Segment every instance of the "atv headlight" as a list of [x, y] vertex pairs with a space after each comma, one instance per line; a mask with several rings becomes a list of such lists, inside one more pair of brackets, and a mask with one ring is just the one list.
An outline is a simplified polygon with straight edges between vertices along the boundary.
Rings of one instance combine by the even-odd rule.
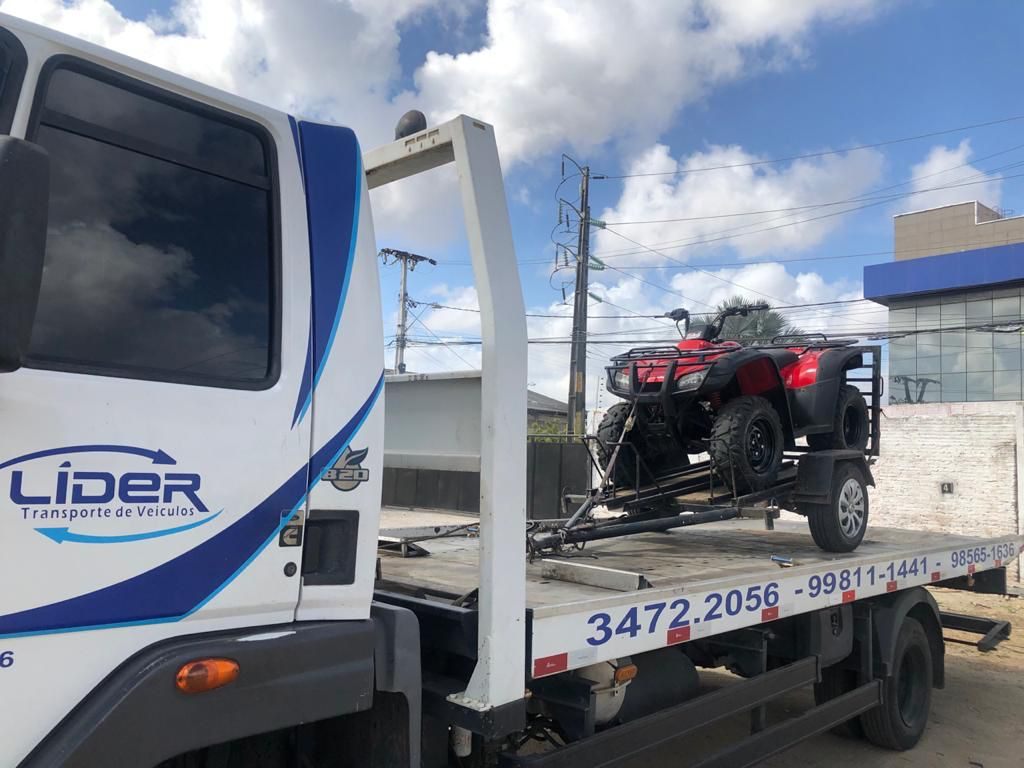
[[704, 369], [694, 372], [688, 373], [676, 379], [675, 384], [675, 391], [683, 391], [694, 390], [700, 387], [707, 375], [709, 369]]
[[629, 367], [618, 369], [613, 373], [613, 381], [614, 387], [620, 390], [630, 390], [630, 378]]

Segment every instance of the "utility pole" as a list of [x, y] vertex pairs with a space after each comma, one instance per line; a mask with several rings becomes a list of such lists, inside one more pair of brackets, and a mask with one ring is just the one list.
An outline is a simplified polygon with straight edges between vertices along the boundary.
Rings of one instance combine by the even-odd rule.
[[405, 373], [406, 369], [404, 358], [407, 341], [407, 314], [409, 302], [407, 290], [407, 278], [408, 272], [413, 271], [418, 263], [425, 261], [435, 266], [437, 262], [433, 259], [401, 250], [386, 248], [380, 250], [380, 256], [384, 265], [401, 263], [401, 273], [399, 297], [399, 315], [396, 329], [394, 369], [396, 373]]
[[590, 220], [589, 197], [590, 171], [589, 166], [581, 167], [569, 158], [578, 168], [581, 176], [579, 216], [579, 231], [572, 332], [571, 339], [570, 376], [568, 400], [567, 434], [585, 435], [585, 407], [588, 294], [589, 266], [589, 234]]

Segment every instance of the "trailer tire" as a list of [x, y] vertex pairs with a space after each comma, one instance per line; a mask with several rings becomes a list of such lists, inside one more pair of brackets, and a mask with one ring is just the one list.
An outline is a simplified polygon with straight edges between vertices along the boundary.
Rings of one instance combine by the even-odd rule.
[[854, 463], [843, 462], [836, 465], [828, 503], [803, 503], [801, 511], [806, 514], [813, 540], [823, 550], [831, 552], [849, 552], [855, 550], [863, 539], [867, 528], [869, 513], [869, 498], [863, 474]]
[[[856, 670], [833, 666], [822, 669], [822, 681], [814, 685], [814, 698], [817, 705], [826, 703], [855, 689], [858, 682], [858, 674]], [[836, 735], [851, 738], [863, 738], [864, 734], [863, 727], [858, 717], [854, 717], [830, 730]]]
[[845, 449], [864, 450], [867, 445], [869, 433], [869, 420], [867, 404], [862, 394], [854, 385], [842, 385], [839, 390], [831, 432], [807, 435], [807, 441], [811, 450]]
[[720, 409], [711, 429], [709, 452], [717, 475], [734, 492], [763, 490], [771, 486], [777, 478], [783, 458], [784, 436], [781, 420], [777, 411], [767, 399], [759, 396], [740, 396], [729, 401]]
[[929, 716], [933, 682], [932, 655], [928, 637], [920, 622], [908, 616], [902, 623], [896, 643], [892, 675], [882, 680], [882, 701], [879, 706], [863, 714], [860, 719], [867, 739], [875, 745], [892, 750], [904, 751], [915, 746], [923, 734]]

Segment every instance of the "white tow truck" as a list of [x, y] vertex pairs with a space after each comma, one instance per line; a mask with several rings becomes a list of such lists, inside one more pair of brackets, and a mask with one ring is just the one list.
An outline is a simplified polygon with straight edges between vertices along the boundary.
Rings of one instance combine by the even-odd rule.
[[[669, 746], [681, 764], [744, 766], [840, 724], [887, 748], [910, 749], [926, 726], [932, 687], [943, 687], [943, 625], [980, 632], [987, 648], [1010, 631], [1004, 622], [941, 614], [926, 584], [1005, 592], [1006, 570], [1024, 543], [1019, 536], [978, 539], [872, 528], [858, 551], [834, 556], [816, 549], [803, 526], [760, 530], [745, 520], [590, 543], [583, 558], [549, 556], [526, 561], [526, 323], [494, 131], [468, 116], [413, 132], [365, 154], [351, 131], [290, 116], [26, 22], [0, 15], [0, 641], [0, 767], [216, 766], [627, 765]], [[369, 190], [450, 163], [456, 166], [481, 314], [483, 357], [470, 443], [458, 464], [479, 473], [479, 514], [470, 519], [420, 510], [381, 509], [385, 417], [381, 305]], [[751, 734], [708, 755], [690, 751], [686, 738], [731, 714], [750, 712]], [[788, 720], [768, 721], [766, 704], [804, 685], [815, 687], [817, 706]], [[711, 693], [698, 694], [696, 667], [726, 667], [745, 679]], [[446, 429], [423, 400], [422, 429]], [[394, 415], [418, 423], [416, 406]]]

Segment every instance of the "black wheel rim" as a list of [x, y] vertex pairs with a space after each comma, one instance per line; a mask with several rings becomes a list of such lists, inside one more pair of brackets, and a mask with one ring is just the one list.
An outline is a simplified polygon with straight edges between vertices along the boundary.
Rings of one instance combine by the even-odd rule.
[[923, 651], [918, 647], [908, 648], [902, 660], [897, 680], [897, 704], [901, 719], [908, 728], [914, 729], [923, 717], [927, 699], [925, 686], [930, 685], [930, 681], [923, 679], [926, 667]]
[[861, 437], [861, 433], [863, 426], [858, 413], [855, 408], [850, 407], [845, 410], [843, 421], [843, 432], [845, 444], [849, 446], [857, 445]]
[[776, 449], [776, 437], [770, 423], [765, 418], [758, 418], [752, 422], [748, 431], [746, 445], [747, 457], [753, 472], [761, 473], [769, 469], [773, 465]]

